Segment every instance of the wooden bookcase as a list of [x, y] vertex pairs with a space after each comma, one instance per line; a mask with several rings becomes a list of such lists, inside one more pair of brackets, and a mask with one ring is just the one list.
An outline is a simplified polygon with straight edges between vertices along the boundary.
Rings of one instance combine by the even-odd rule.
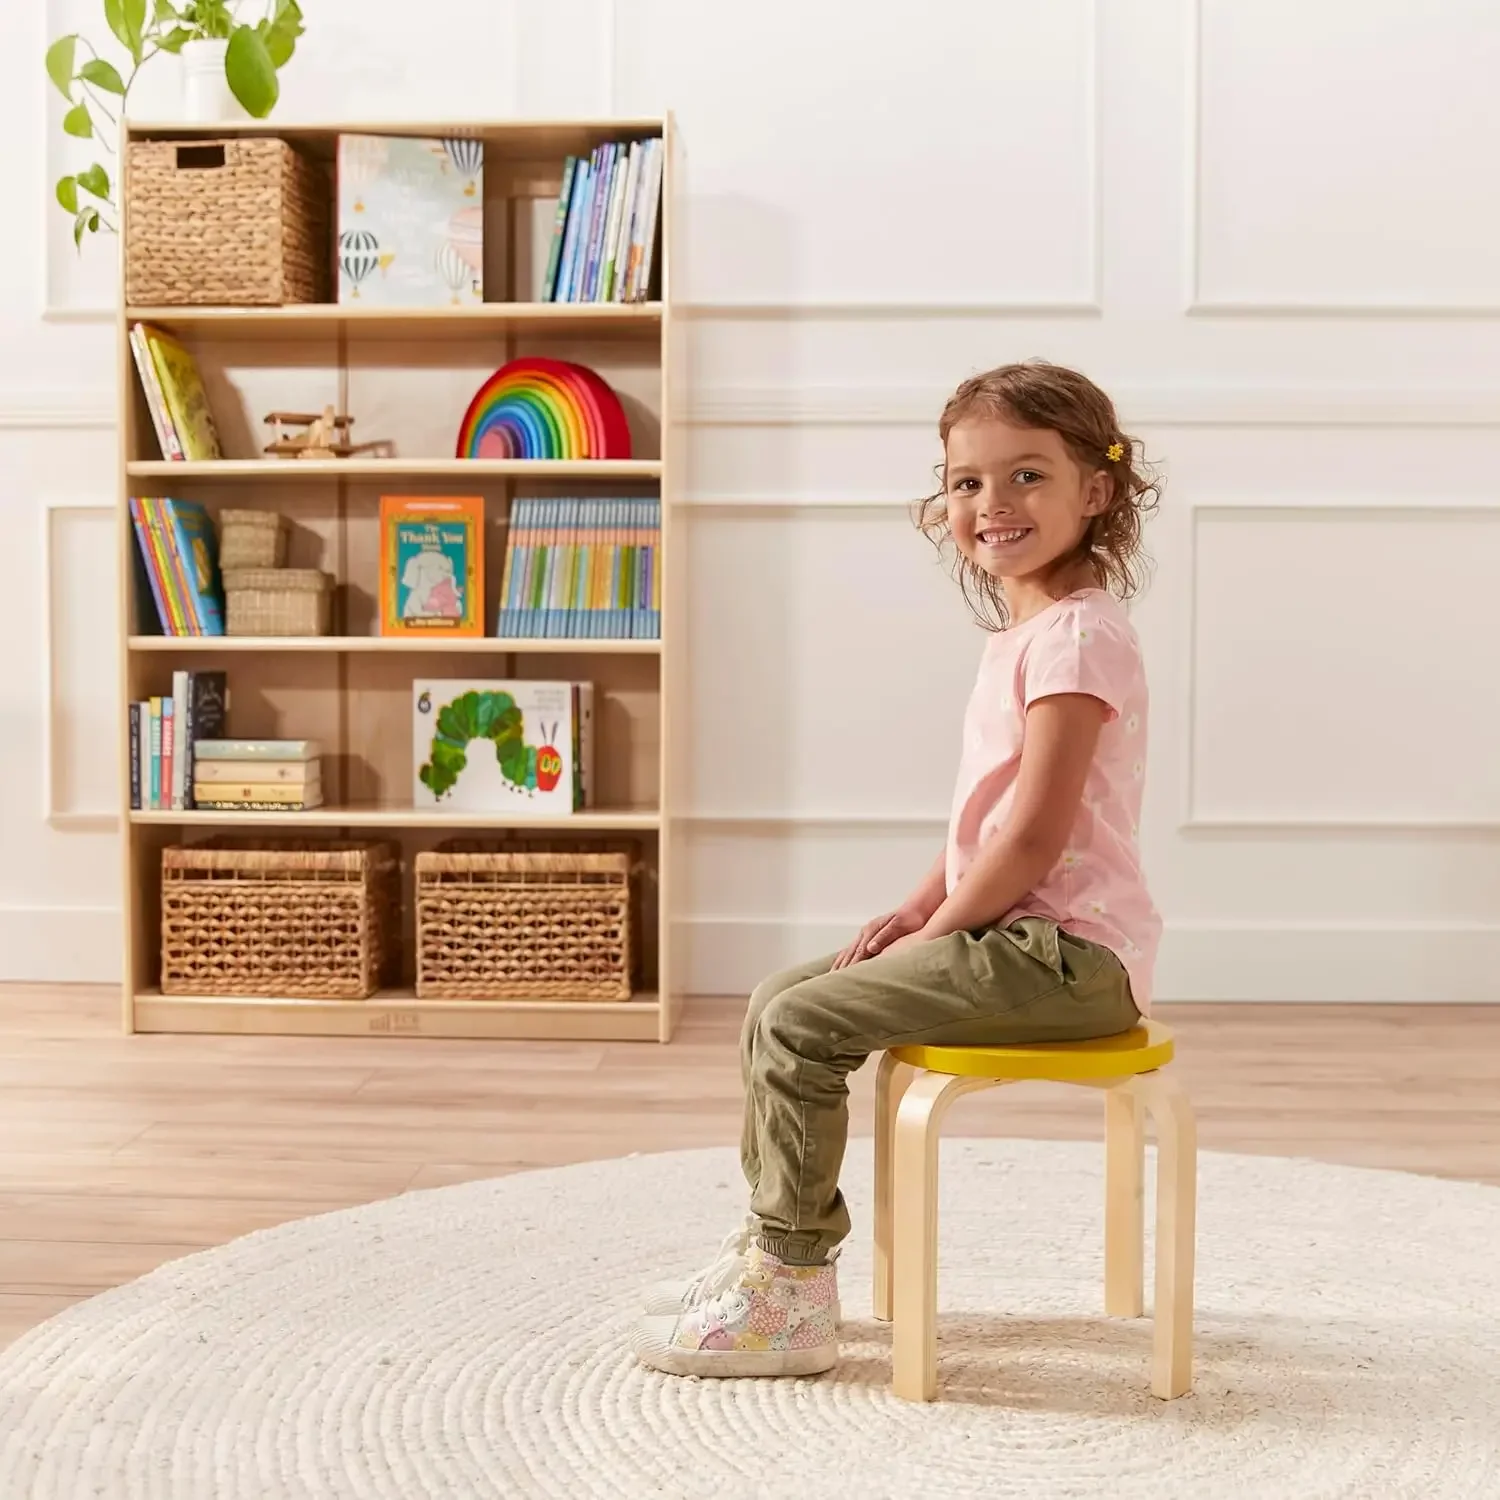
[[[125, 931], [124, 1020], [127, 1031], [670, 1041], [679, 1014], [681, 971], [673, 948], [672, 891], [679, 861], [673, 816], [683, 701], [683, 561], [675, 508], [682, 472], [682, 326], [674, 312], [681, 162], [672, 119], [553, 122], [194, 126], [127, 123], [125, 139], [213, 139], [236, 133], [283, 137], [331, 166], [341, 132], [437, 137], [476, 136], [484, 141], [485, 305], [397, 310], [335, 303], [278, 307], [121, 307], [118, 339], [122, 722], [129, 702], [170, 692], [173, 669], [227, 671], [233, 735], [321, 738], [327, 804], [314, 812], [279, 814], [131, 810], [128, 721], [121, 724]], [[486, 502], [486, 629], [494, 630], [510, 506], [517, 494], [661, 494], [663, 615], [659, 641], [468, 639], [437, 644], [378, 636], [378, 510], [382, 493], [482, 494]], [[160, 980], [160, 851], [165, 847], [210, 833], [389, 838], [402, 848], [404, 984], [364, 1001], [162, 995]], [[642, 989], [628, 1002], [422, 1001], [411, 984], [413, 858], [447, 838], [486, 834], [545, 834], [550, 840], [627, 833], [643, 850]], [[598, 806], [562, 820], [443, 815], [411, 804], [410, 684], [417, 677], [592, 679], [598, 695]], [[321, 567], [335, 576], [334, 634], [320, 638], [168, 637], [141, 633], [128, 499], [142, 493], [280, 511], [292, 524], [289, 565]], [[656, 251], [661, 300], [628, 306], [531, 302], [566, 154], [584, 154], [602, 142], [663, 136], [662, 222]], [[590, 364], [619, 392], [630, 419], [636, 458], [625, 462], [469, 461], [451, 457], [465, 404], [487, 375], [508, 359], [538, 353]], [[127, 338], [136, 320], [161, 326], [187, 343], [201, 367], [227, 458], [215, 463], [162, 462]], [[262, 416], [276, 408], [319, 410], [327, 403], [354, 414], [358, 439], [392, 439], [397, 457], [302, 462], [263, 457]]]

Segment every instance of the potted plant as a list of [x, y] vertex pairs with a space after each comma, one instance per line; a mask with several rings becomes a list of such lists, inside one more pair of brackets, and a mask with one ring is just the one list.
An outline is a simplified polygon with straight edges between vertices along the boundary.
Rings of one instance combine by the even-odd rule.
[[[279, 97], [279, 70], [289, 61], [305, 28], [298, 0], [261, 0], [256, 9], [269, 12], [253, 22], [239, 19], [244, 0], [103, 0], [105, 24], [129, 57], [125, 74], [78, 33], [54, 41], [45, 58], [48, 75], [70, 104], [62, 128], [73, 138], [98, 140], [106, 153], [114, 154], [105, 127], [117, 127], [142, 66], [162, 53], [179, 55], [184, 65], [185, 116], [196, 121], [229, 118], [238, 110], [253, 118], [269, 117]], [[74, 217], [74, 241], [80, 245], [85, 233], [116, 230], [110, 173], [97, 161], [84, 170], [59, 178], [55, 191], [60, 206]]]

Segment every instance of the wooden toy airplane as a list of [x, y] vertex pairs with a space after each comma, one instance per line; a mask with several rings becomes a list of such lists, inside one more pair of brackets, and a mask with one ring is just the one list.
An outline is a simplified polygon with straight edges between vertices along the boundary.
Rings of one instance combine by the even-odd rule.
[[[390, 448], [387, 442], [373, 442], [355, 445], [349, 442], [349, 430], [355, 421], [352, 416], [335, 413], [331, 405], [320, 414], [272, 412], [263, 420], [272, 430], [272, 440], [264, 451], [277, 457], [304, 459], [329, 459], [346, 458], [358, 453]], [[287, 427], [302, 427], [304, 431], [288, 435]]]

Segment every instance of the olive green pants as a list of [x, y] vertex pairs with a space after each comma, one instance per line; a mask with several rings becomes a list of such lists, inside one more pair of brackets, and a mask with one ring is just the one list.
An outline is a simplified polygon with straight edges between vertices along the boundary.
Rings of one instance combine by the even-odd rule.
[[838, 1181], [848, 1134], [847, 1077], [873, 1053], [903, 1044], [992, 1045], [1088, 1039], [1127, 1031], [1140, 1020], [1125, 971], [1115, 955], [1040, 918], [1024, 918], [1007, 927], [957, 933], [833, 972], [832, 956], [771, 977], [754, 990], [740, 1039], [745, 1098], [741, 1157], [762, 1247], [785, 1261], [820, 1264], [852, 1227]]

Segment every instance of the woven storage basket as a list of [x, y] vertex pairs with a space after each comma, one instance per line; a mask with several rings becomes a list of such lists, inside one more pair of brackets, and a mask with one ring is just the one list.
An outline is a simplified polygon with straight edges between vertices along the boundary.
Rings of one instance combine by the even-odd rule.
[[622, 852], [470, 852], [449, 848], [418, 854], [415, 865], [416, 943], [416, 992], [419, 998], [448, 999], [628, 1001], [632, 975], [631, 856]]
[[395, 970], [399, 868], [394, 846], [378, 842], [280, 843], [256, 847], [227, 842], [163, 849], [161, 876], [161, 988], [164, 995], [254, 995], [275, 997], [365, 999], [389, 979]]
[[273, 568], [236, 568], [222, 572], [226, 605], [226, 633], [231, 636], [323, 636], [330, 632], [332, 576], [316, 570]]
[[331, 267], [330, 184], [327, 172], [279, 138], [228, 138], [196, 141], [141, 141], [130, 144], [126, 213], [126, 302], [139, 305], [275, 305], [328, 300]]
[[284, 518], [275, 512], [250, 510], [226, 509], [219, 512], [219, 562], [221, 570], [265, 568], [281, 568], [285, 561], [287, 531]]

